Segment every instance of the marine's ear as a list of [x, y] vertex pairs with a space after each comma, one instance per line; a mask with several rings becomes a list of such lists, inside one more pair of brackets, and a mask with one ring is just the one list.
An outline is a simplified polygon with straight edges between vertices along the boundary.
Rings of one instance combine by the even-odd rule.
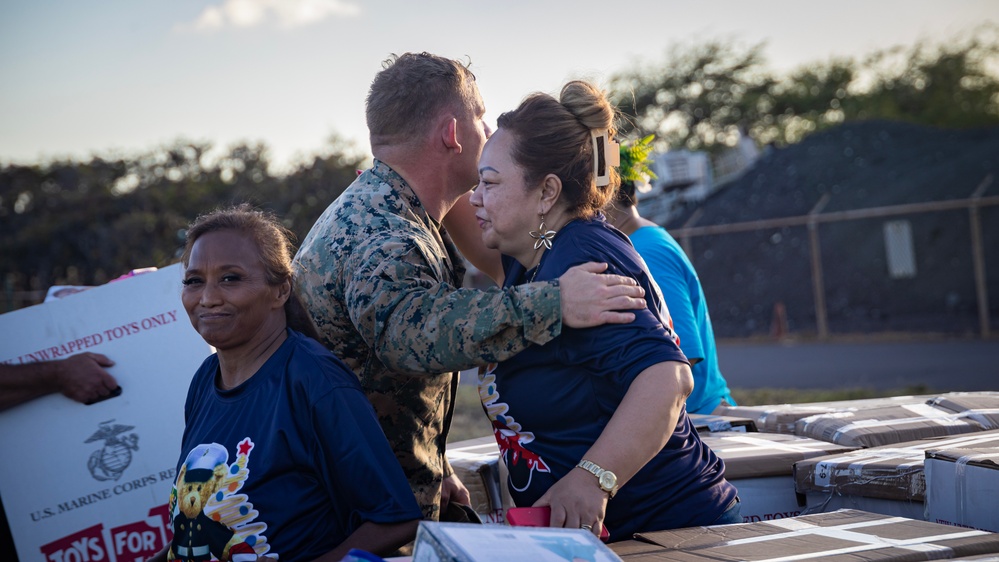
[[453, 116], [449, 116], [441, 125], [443, 145], [450, 150], [454, 150], [459, 154], [462, 150], [462, 146], [459, 141], [458, 136], [457, 118]]

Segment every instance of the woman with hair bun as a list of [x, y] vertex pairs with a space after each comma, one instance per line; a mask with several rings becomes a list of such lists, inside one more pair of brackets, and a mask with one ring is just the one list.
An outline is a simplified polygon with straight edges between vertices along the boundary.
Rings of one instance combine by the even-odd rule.
[[723, 462], [700, 441], [685, 412], [685, 400], [693, 385], [689, 364], [678, 346], [662, 296], [627, 237], [607, 223], [600, 211], [614, 196], [618, 183], [613, 109], [602, 92], [586, 82], [574, 81], [563, 87], [559, 99], [540, 93], [527, 97], [517, 109], [499, 116], [498, 129], [485, 145], [479, 165], [480, 182], [470, 197], [482, 240], [462, 239], [462, 250], [483, 271], [505, 287], [538, 280], [556, 279], [572, 266], [591, 261], [609, 263], [609, 272], [634, 278], [645, 290], [647, 310], [637, 311], [634, 323], [579, 329], [563, 327], [561, 335], [545, 345], [535, 345], [479, 374], [479, 392], [509, 472], [508, 486], [517, 506], [551, 506], [551, 526], [589, 529], [597, 535], [605, 524], [613, 540], [629, 539], [636, 532], [694, 526], [741, 522], [736, 488], [725, 480]]

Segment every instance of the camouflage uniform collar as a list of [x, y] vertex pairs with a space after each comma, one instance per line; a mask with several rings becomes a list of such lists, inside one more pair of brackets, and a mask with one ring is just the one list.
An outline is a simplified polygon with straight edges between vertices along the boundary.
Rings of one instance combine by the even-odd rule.
[[389, 165], [375, 158], [372, 165], [368, 172], [375, 178], [376, 182], [388, 187], [398, 199], [394, 206], [396, 208], [390, 210], [397, 214], [404, 215], [408, 212], [417, 217], [438, 231], [441, 229], [441, 223], [433, 219], [426, 210], [416, 193], [404, 178]]

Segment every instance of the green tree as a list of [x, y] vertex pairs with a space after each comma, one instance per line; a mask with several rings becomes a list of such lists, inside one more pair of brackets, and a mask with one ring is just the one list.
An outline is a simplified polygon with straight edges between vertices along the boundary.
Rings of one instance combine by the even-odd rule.
[[715, 40], [685, 48], [676, 44], [668, 52], [665, 63], [641, 66], [611, 77], [610, 95], [612, 101], [625, 116], [632, 116], [621, 125], [622, 134], [643, 137], [651, 133], [671, 148], [685, 148], [693, 150], [711, 150], [736, 143], [740, 127], [759, 120], [767, 105], [760, 99], [768, 93], [773, 81], [764, 68], [763, 43], [744, 48]]
[[[186, 226], [198, 215], [218, 207], [247, 202], [276, 213], [301, 238], [326, 207], [352, 181], [365, 158], [350, 145], [335, 137], [319, 156], [297, 166], [285, 176], [270, 173], [267, 146], [243, 143], [231, 147], [220, 157], [212, 158], [212, 145], [184, 140], [131, 157], [95, 158], [85, 162], [59, 161], [29, 166], [13, 165], [0, 168], [0, 278], [4, 292], [3, 311], [35, 302], [45, 289], [56, 284], [98, 285], [138, 267], [169, 265], [178, 259]], [[27, 300], [15, 296], [34, 291]]]
[[937, 45], [918, 44], [909, 48], [898, 47], [877, 51], [862, 59], [840, 58], [805, 65], [781, 77], [768, 69], [762, 43], [744, 48], [715, 40], [687, 47], [675, 46], [668, 52], [664, 64], [636, 67], [611, 78], [611, 98], [627, 119], [621, 128], [626, 135], [638, 137], [654, 133], [664, 146], [712, 151], [734, 144], [745, 131], [760, 143], [787, 144], [797, 142], [809, 133], [847, 121], [865, 119], [899, 120], [940, 127], [988, 126], [999, 123], [999, 32], [995, 25], [987, 25]]

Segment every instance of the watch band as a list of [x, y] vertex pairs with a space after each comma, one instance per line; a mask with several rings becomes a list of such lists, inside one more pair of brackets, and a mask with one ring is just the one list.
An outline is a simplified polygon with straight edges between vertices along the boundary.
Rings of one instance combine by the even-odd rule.
[[604, 469], [591, 461], [583, 459], [575, 466], [591, 473], [597, 478], [599, 487], [609, 495], [609, 499], [612, 499], [618, 490], [616, 475], [612, 472]]

